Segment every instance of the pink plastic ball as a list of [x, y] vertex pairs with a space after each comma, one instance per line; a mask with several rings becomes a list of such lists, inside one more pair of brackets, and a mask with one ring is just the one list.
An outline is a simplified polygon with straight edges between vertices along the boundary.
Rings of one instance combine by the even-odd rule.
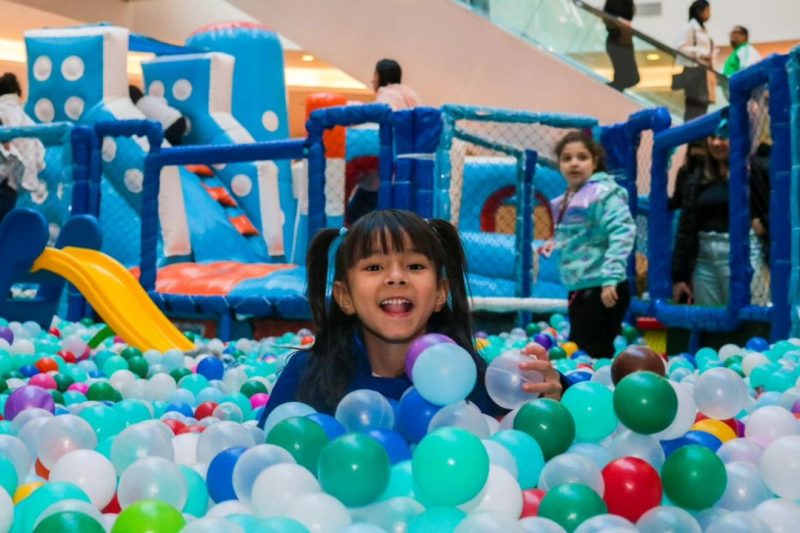
[[34, 385], [46, 389], [50, 390], [54, 390], [57, 388], [57, 384], [54, 378], [49, 374], [41, 373], [35, 375], [31, 377], [29, 381], [29, 385]]
[[68, 390], [71, 391], [75, 391], [85, 395], [88, 393], [89, 385], [86, 383], [80, 382], [78, 383], [74, 383], [70, 385], [69, 384]]
[[250, 398], [251, 408], [255, 409], [264, 405], [269, 401], [269, 395], [265, 393], [255, 393]]

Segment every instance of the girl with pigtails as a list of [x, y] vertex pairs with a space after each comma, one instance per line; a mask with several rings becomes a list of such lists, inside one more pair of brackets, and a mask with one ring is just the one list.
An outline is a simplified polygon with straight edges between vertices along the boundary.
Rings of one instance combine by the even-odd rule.
[[[467, 260], [457, 231], [448, 221], [425, 220], [413, 213], [399, 210], [369, 212], [348, 230], [325, 229], [318, 233], [310, 245], [307, 256], [307, 290], [317, 337], [312, 348], [299, 351], [290, 357], [272, 391], [261, 422], [280, 404], [292, 401], [304, 402], [321, 412], [333, 413], [339, 400], [349, 392], [360, 389], [375, 390], [389, 399], [399, 399], [412, 384], [405, 372], [406, 353], [412, 342], [426, 333], [440, 333], [448, 336], [471, 355], [477, 365], [479, 380], [468, 398], [486, 414], [497, 415], [504, 413], [488, 396], [482, 378], [487, 365], [475, 350], [465, 273]], [[524, 385], [527, 391], [559, 399], [563, 388], [562, 379], [546, 358], [532, 359], [520, 365], [523, 370], [539, 370], [546, 377], [542, 383]]]

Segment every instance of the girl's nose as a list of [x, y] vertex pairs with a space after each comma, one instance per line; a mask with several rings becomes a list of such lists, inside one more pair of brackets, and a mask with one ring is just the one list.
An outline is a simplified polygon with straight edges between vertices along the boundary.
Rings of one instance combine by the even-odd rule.
[[387, 285], [393, 286], [398, 285], [407, 285], [407, 280], [403, 271], [401, 268], [394, 268], [389, 271], [386, 280]]

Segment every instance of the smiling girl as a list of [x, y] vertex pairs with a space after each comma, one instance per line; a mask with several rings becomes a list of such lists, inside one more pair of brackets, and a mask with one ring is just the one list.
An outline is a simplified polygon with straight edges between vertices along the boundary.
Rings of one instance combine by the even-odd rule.
[[633, 248], [635, 236], [635, 225], [629, 209], [627, 192], [606, 172], [603, 148], [587, 132], [573, 131], [564, 136], [555, 147], [560, 170], [567, 182], [567, 191], [552, 202], [551, 207], [556, 227], [554, 241], [543, 248], [542, 253], [547, 255], [555, 248], [560, 250], [560, 271], [562, 280], [569, 291], [570, 340], [594, 357], [610, 357], [614, 355], [613, 341], [618, 333], [629, 304], [630, 296], [626, 273], [628, 260]]
[[[291, 356], [274, 387], [262, 416], [262, 423], [275, 407], [288, 401], [301, 401], [323, 412], [332, 413], [340, 399], [349, 392], [359, 389], [376, 390], [389, 399], [399, 399], [412, 384], [405, 372], [406, 352], [414, 340], [427, 333], [440, 333], [448, 336], [470, 353], [477, 366], [479, 379], [469, 398], [486, 414], [498, 415], [504, 412], [488, 396], [482, 380], [487, 365], [475, 350], [465, 277], [466, 260], [457, 230], [448, 222], [441, 220], [425, 220], [408, 211], [384, 210], [366, 214], [346, 233], [331, 228], [321, 231], [311, 243], [307, 257], [308, 295], [317, 338], [311, 350], [298, 352]], [[555, 371], [545, 354], [526, 349], [532, 360], [520, 364], [522, 370], [538, 370], [544, 374], [545, 382], [524, 385], [526, 391], [558, 399], [569, 382]]]

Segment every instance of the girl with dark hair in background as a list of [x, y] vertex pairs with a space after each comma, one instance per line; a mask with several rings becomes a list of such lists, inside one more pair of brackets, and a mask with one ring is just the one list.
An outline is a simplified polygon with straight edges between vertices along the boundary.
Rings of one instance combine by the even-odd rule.
[[373, 89], [376, 91], [376, 102], [381, 103], [385, 103], [391, 107], [393, 111], [407, 109], [419, 106], [421, 102], [419, 96], [409, 87], [402, 84], [402, 70], [399, 64], [393, 59], [382, 59], [376, 64], [372, 82]]
[[682, 31], [676, 49], [696, 61], [700, 66], [680, 56], [676, 60], [677, 64], [684, 67], [684, 71], [673, 78], [673, 89], [682, 89], [685, 93], [685, 101], [684, 120], [689, 120], [707, 114], [708, 106], [716, 100], [716, 79], [713, 69], [713, 63], [715, 52], [715, 47], [705, 25], [711, 18], [711, 6], [707, 0], [694, 0], [689, 9], [689, 21]]

